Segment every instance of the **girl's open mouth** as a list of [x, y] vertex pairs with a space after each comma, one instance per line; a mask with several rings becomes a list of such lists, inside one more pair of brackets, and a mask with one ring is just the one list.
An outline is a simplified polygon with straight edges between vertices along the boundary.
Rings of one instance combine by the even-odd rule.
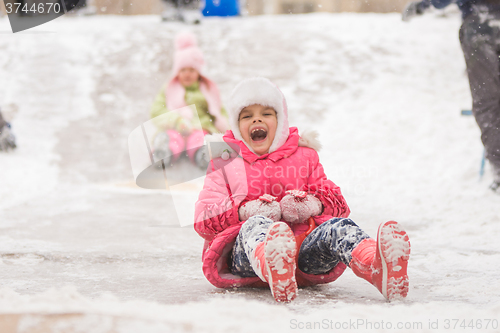
[[267, 137], [267, 130], [266, 130], [263, 128], [256, 128], [252, 130], [250, 134], [250, 138], [255, 142], [259, 142], [265, 140]]

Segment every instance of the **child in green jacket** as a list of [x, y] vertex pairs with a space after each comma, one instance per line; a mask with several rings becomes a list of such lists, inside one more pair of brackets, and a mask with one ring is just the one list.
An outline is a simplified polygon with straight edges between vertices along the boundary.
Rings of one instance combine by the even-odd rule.
[[206, 168], [207, 163], [203, 157], [203, 149], [199, 149], [203, 146], [204, 135], [219, 132], [224, 132], [228, 129], [227, 114], [221, 104], [220, 94], [216, 84], [205, 76], [201, 74], [204, 63], [203, 55], [197, 45], [195, 36], [190, 33], [183, 33], [176, 36], [173, 72], [173, 76], [157, 96], [151, 109], [151, 118], [155, 118], [155, 123], [159, 130], [153, 142], [154, 155], [159, 159], [163, 159], [166, 166], [176, 161], [183, 152], [186, 152], [190, 160], [201, 168]]

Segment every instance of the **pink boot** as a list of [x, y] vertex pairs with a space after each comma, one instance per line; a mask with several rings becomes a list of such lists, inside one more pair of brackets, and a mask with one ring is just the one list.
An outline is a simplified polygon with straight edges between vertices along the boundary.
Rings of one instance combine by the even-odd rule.
[[353, 251], [350, 266], [354, 273], [372, 284], [389, 300], [406, 297], [409, 289], [409, 283], [407, 273], [407, 268], [410, 251], [410, 244], [408, 236], [398, 223], [394, 221], [389, 221], [379, 226], [378, 233], [377, 242], [372, 239], [364, 239]]
[[180, 156], [184, 150], [185, 148], [185, 142], [183, 136], [178, 132], [174, 130], [167, 130], [167, 134], [168, 134], [170, 140], [169, 143], [169, 148], [172, 153], [172, 158], [171, 162], [175, 162]]
[[193, 162], [195, 161], [195, 155], [199, 148], [201, 148], [204, 144], [204, 138], [205, 132], [202, 130], [195, 130], [187, 137], [186, 144], [186, 148], [189, 159]]
[[296, 263], [295, 259], [297, 251], [295, 239], [293, 232], [287, 224], [283, 222], [274, 222], [267, 232], [265, 241], [257, 245], [254, 251], [254, 258], [256, 259], [258, 268], [256, 270], [259, 276], [268, 282], [273, 296], [277, 302], [291, 302], [297, 295], [298, 290], [295, 277]]

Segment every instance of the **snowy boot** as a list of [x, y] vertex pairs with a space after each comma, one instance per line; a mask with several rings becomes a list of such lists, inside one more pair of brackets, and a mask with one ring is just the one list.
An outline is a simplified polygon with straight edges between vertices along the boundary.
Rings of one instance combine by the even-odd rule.
[[350, 265], [353, 272], [358, 276], [373, 284], [383, 295], [386, 299], [391, 300], [406, 297], [408, 292], [409, 284], [407, 273], [407, 268], [410, 251], [410, 244], [408, 236], [398, 223], [394, 221], [390, 221], [379, 225], [377, 241], [369, 238], [362, 241], [352, 252], [352, 259]]
[[291, 302], [297, 295], [298, 289], [295, 277], [296, 263], [295, 259], [297, 251], [295, 239], [293, 232], [287, 224], [283, 222], [275, 222], [269, 228], [266, 234], [265, 241], [258, 244], [254, 251], [252, 266], [259, 277], [268, 283], [273, 296], [277, 302]]
[[202, 130], [195, 130], [187, 137], [186, 144], [186, 152], [190, 160], [197, 166], [204, 171], [207, 170], [208, 165], [209, 161], [207, 157], [207, 151], [204, 145], [204, 137], [206, 133]]
[[500, 193], [500, 166], [496, 167], [497, 166], [493, 166], [493, 182], [490, 186], [490, 189], [496, 192]]
[[205, 147], [200, 147], [196, 152], [194, 158], [194, 163], [201, 169], [205, 171], [206, 170], [207, 170], [209, 162], [208, 160], [207, 151]]

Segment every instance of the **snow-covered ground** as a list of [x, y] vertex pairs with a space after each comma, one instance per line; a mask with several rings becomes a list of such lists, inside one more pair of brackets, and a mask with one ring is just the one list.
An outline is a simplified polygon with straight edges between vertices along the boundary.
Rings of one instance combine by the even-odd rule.
[[[404, 24], [397, 14], [320, 14], [219, 19], [208, 19], [198, 26], [160, 23], [158, 17], [64, 17], [26, 32], [11, 35], [7, 18], [0, 18], [0, 107], [14, 102], [20, 110], [11, 121], [20, 148], [12, 154], [0, 154], [0, 332], [32, 332], [50, 328], [78, 332], [276, 332], [314, 331], [491, 332], [500, 330], [500, 197], [489, 191], [489, 167], [481, 182], [478, 175], [482, 148], [474, 118], [460, 116], [460, 109], [470, 109], [471, 102], [463, 57], [458, 40], [459, 14], [451, 10], [445, 18], [437, 12]], [[289, 101], [291, 125], [319, 131], [323, 147], [320, 157], [328, 176], [341, 187], [352, 211], [351, 218], [373, 236], [379, 223], [397, 219], [409, 233], [413, 249], [409, 269], [411, 288], [407, 300], [387, 304], [377, 290], [348, 271], [332, 284], [302, 289], [293, 304], [275, 304], [268, 289], [220, 290], [208, 284], [201, 271], [202, 239], [189, 227], [180, 228], [170, 192], [134, 189], [127, 147], [128, 133], [147, 120], [149, 106], [172, 66], [172, 39], [176, 32], [189, 29], [197, 35], [208, 65], [205, 73], [219, 84], [225, 102], [235, 84], [247, 76], [267, 76], [279, 85]]]

